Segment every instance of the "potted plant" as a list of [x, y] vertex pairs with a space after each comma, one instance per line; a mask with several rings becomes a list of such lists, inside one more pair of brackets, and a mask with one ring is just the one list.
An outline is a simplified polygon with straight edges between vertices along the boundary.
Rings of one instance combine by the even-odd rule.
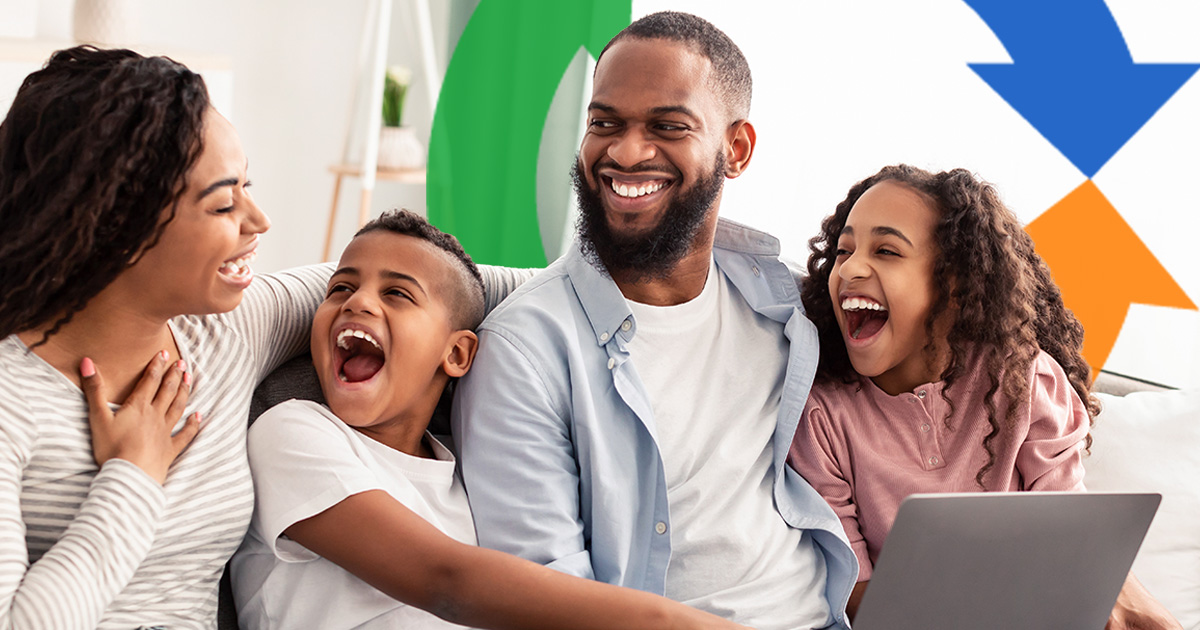
[[411, 72], [406, 68], [399, 66], [393, 66], [388, 68], [385, 74], [382, 108], [382, 123], [378, 156], [378, 167], [385, 169], [415, 169], [425, 165], [425, 149], [417, 138], [413, 129], [402, 125], [404, 103], [411, 78]]

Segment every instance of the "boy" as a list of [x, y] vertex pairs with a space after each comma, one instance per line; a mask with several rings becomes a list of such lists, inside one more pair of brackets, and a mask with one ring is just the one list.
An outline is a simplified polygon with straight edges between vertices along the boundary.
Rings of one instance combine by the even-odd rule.
[[469, 370], [478, 342], [473, 330], [484, 316], [484, 287], [478, 271], [456, 240], [410, 212], [389, 212], [362, 228], [344, 252], [312, 324], [311, 352], [327, 406], [295, 399], [273, 407], [251, 426], [248, 447], [257, 500], [249, 534], [232, 561], [234, 592], [242, 628], [456, 628], [443, 619], [489, 627], [537, 628], [740, 627], [655, 596], [575, 578], [504, 554], [476, 547], [471, 515], [452, 454], [426, 430], [446, 383]]

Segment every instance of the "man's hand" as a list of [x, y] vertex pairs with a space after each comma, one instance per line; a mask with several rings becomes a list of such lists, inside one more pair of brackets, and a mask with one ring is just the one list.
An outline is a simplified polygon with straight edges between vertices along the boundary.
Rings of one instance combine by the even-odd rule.
[[132, 393], [116, 413], [109, 408], [106, 388], [98, 369], [90, 359], [85, 358], [79, 366], [88, 406], [94, 458], [99, 466], [114, 458], [124, 459], [136, 465], [161, 484], [165, 481], [169, 467], [198, 434], [200, 422], [199, 413], [194, 413], [174, 436], [171, 431], [182, 415], [190, 390], [190, 375], [182, 361], [167, 366], [166, 352], [161, 352], [152, 359]]
[[1182, 626], [1145, 588], [1130, 572], [1118, 598], [1104, 630], [1182, 630]]

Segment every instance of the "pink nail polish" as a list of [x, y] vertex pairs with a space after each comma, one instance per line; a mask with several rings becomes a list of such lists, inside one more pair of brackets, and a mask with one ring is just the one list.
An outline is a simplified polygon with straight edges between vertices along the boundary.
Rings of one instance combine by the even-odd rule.
[[96, 370], [93, 362], [90, 358], [84, 357], [80, 363], [80, 369], [81, 375], [85, 378], [89, 378], [95, 375]]
[[190, 372], [184, 372], [183, 377], [183, 381], [185, 385], [189, 385], [190, 386], [192, 378]]
[[168, 353], [165, 349], [160, 351], [159, 355], [161, 359], [165, 361], [166, 360], [168, 359]]

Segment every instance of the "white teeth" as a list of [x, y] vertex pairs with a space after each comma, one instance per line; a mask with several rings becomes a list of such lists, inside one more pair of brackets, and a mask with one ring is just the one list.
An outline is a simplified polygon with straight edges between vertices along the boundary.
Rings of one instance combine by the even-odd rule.
[[840, 307], [845, 311], [867, 309], [865, 310], [885, 311], [884, 307], [879, 303], [862, 298], [857, 298], [851, 297], [843, 300]]
[[251, 273], [250, 264], [256, 257], [256, 250], [238, 259], [224, 262], [219, 269], [220, 272], [233, 277], [243, 277]]
[[619, 183], [614, 180], [612, 183], [612, 190], [622, 197], [633, 198], [653, 193], [663, 188], [667, 183], [663, 181], [659, 181], [638, 186], [629, 186]]
[[345, 341], [349, 337], [356, 337], [365, 340], [381, 351], [383, 350], [379, 342], [367, 332], [360, 330], [345, 329], [340, 332], [337, 337], [337, 344], [339, 348], [348, 349], [350, 345]]

